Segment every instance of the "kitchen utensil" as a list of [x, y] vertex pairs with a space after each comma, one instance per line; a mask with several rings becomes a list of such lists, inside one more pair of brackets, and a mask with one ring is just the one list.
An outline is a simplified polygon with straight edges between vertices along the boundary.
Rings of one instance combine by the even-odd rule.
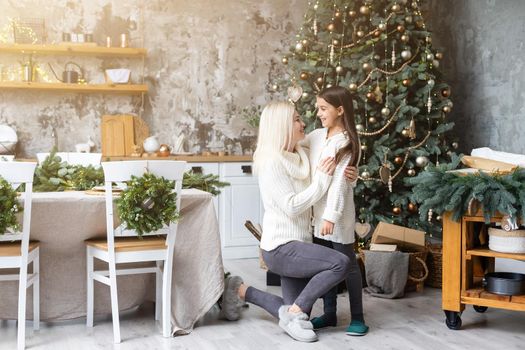
[[501, 295], [520, 295], [525, 294], [525, 274], [506, 272], [495, 272], [491, 273], [486, 273], [482, 283], [485, 290], [488, 292]]
[[[51, 65], [52, 64], [48, 64], [50, 68], [56, 79], [63, 83], [74, 84], [78, 83], [80, 79], [84, 79], [84, 74], [83, 70], [77, 63], [70, 61], [65, 64], [65, 66], [64, 70], [62, 74], [62, 79], [60, 79], [56, 73]], [[75, 66], [78, 68], [79, 72], [75, 71], [71, 66]]]

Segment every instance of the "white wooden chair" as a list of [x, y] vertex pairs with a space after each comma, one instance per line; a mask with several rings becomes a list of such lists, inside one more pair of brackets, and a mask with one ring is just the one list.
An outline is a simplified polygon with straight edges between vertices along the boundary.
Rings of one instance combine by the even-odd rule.
[[[102, 155], [101, 153], [95, 153], [73, 152], [57, 152], [56, 155], [60, 157], [62, 161], [64, 161], [71, 165], [77, 165], [86, 166], [91, 165], [96, 166], [100, 166]], [[45, 152], [43, 153], [37, 153], [37, 158], [39, 165], [49, 156], [50, 152]]]
[[[139, 161], [102, 162], [105, 179], [105, 186], [107, 233], [107, 239], [91, 239], [86, 241], [87, 253], [87, 327], [93, 327], [94, 307], [94, 280], [110, 286], [113, 325], [114, 343], [120, 343], [119, 311], [117, 295], [117, 275], [156, 273], [156, 296], [155, 317], [157, 321], [162, 314], [162, 332], [164, 337], [169, 337], [171, 333], [171, 287], [174, 244], [177, 231], [177, 223], [172, 223], [167, 227], [144, 236], [140, 240], [134, 230], [126, 230], [124, 223], [114, 229], [114, 220], [112, 186], [112, 182], [120, 183], [130, 180], [132, 175], [141, 176], [147, 171], [170, 180], [175, 180], [175, 191], [177, 195], [177, 208], [180, 209], [180, 201], [183, 175], [187, 162], [179, 161]], [[156, 262], [156, 266], [139, 268], [126, 268], [116, 269], [116, 265], [121, 263], [142, 262], [147, 261]], [[94, 269], [94, 257], [108, 263], [109, 270], [100, 271]]]
[[[19, 280], [18, 315], [18, 349], [25, 349], [26, 302], [27, 290], [32, 284], [33, 288], [33, 330], [39, 330], [39, 246], [38, 242], [30, 242], [29, 238], [30, 234], [31, 209], [32, 201], [32, 185], [36, 163], [22, 162], [0, 162], [0, 175], [16, 189], [20, 184], [25, 184], [25, 191], [23, 197], [23, 212], [22, 231], [13, 231], [11, 230], [0, 235], [0, 269], [19, 269], [19, 273], [15, 274], [0, 274], [0, 281], [10, 281]], [[28, 273], [28, 265], [33, 262], [33, 269], [32, 273]]]

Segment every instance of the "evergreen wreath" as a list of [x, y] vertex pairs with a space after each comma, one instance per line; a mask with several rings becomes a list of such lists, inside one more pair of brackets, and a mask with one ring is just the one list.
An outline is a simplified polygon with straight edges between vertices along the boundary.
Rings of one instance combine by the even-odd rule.
[[11, 228], [17, 232], [20, 228], [16, 214], [23, 210], [19, 204], [17, 198], [17, 194], [16, 190], [12, 188], [11, 184], [4, 179], [5, 178], [0, 177], [0, 235], [6, 233], [7, 229]]
[[434, 213], [441, 214], [447, 211], [451, 212], [453, 220], [458, 221], [468, 211], [470, 200], [477, 200], [482, 208], [486, 223], [498, 212], [514, 217], [525, 218], [525, 168], [519, 168], [508, 174], [491, 174], [481, 171], [475, 174], [461, 175], [448, 171], [456, 168], [461, 160], [455, 156], [450, 164], [435, 166], [429, 165], [427, 169], [414, 178], [405, 179], [407, 183], [414, 186], [412, 190], [411, 199], [416, 203], [420, 203], [420, 218], [423, 222], [430, 208]]
[[158, 230], [172, 222], [176, 221], [180, 218], [176, 203], [176, 194], [173, 190], [175, 182], [167, 180], [162, 177], [158, 177], [150, 173], [146, 173], [140, 177], [133, 176], [129, 182], [127, 187], [116, 201], [120, 220], [126, 225], [126, 229], [131, 229], [136, 231], [139, 237], [146, 233]]

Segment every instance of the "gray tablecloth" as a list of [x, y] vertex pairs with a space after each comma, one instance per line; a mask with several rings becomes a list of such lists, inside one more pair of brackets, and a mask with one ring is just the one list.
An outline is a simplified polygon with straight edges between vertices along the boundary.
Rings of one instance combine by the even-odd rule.
[[[40, 298], [41, 320], [65, 320], [86, 316], [86, 252], [84, 240], [96, 236], [105, 236], [105, 196], [90, 195], [83, 192], [55, 192], [53, 193], [34, 193], [31, 226], [31, 239], [40, 240], [40, 273], [41, 293]], [[223, 269], [219, 231], [211, 194], [198, 190], [188, 189], [182, 191], [180, 211], [183, 219], [179, 222], [175, 247], [172, 290], [172, 325], [174, 334], [190, 333], [195, 322], [210, 309], [220, 296], [223, 290]], [[147, 300], [154, 300], [155, 282], [153, 274], [143, 275], [119, 276], [117, 284], [120, 310], [125, 310], [136, 306]], [[1, 282], [0, 319], [17, 319], [18, 282]], [[95, 314], [111, 314], [109, 287], [95, 281]], [[28, 318], [32, 320], [32, 288], [30, 288], [27, 301]]]

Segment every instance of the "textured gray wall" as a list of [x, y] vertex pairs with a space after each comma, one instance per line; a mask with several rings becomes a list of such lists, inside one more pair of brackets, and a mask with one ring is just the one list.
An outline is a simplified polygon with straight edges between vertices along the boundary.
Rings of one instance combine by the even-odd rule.
[[456, 123], [455, 133], [460, 137], [460, 150], [469, 153], [472, 148], [485, 146], [504, 151], [525, 154], [525, 139], [522, 125], [525, 115], [525, 49], [524, 45], [525, 31], [525, 0], [430, 0], [426, 20], [433, 32], [435, 47], [444, 47], [445, 57], [442, 65], [443, 71], [452, 88], [452, 99], [455, 106], [451, 115]]
[[[95, 41], [103, 45], [107, 34], [112, 36], [115, 44], [121, 32], [129, 32], [132, 47], [147, 47], [148, 55], [145, 65], [145, 79], [150, 88], [143, 105], [140, 97], [112, 95], [47, 93], [26, 91], [0, 92], [0, 124], [8, 124], [16, 129], [20, 140], [17, 150], [18, 156], [32, 156], [39, 151], [49, 151], [56, 141], [60, 150], [71, 151], [76, 143], [84, 142], [90, 134], [100, 150], [100, 115], [122, 113], [139, 114], [145, 119], [153, 133], [158, 135], [161, 142], [168, 143], [183, 129], [191, 139], [190, 149], [197, 152], [205, 149], [213, 139], [219, 146], [240, 140], [240, 134], [255, 134], [238, 114], [242, 108], [257, 104], [264, 104], [269, 97], [266, 89], [269, 73], [280, 62], [281, 50], [286, 50], [300, 24], [307, 4], [307, 0], [276, 0], [268, 1], [246, 0], [127, 0], [123, 1], [103, 0], [20, 0], [16, 1], [0, 0], [0, 40], [10, 18], [25, 17], [45, 17], [49, 42], [59, 42], [62, 32], [94, 32]], [[129, 67], [133, 70], [132, 79], [139, 80], [143, 66], [140, 59], [117, 59], [86, 57], [58, 57], [40, 56], [35, 59], [41, 67], [47, 70], [47, 62], [53, 63], [60, 75], [67, 60], [74, 60], [86, 69], [89, 81], [101, 81], [106, 68]], [[18, 67], [22, 56], [1, 54], [0, 65], [9, 68]], [[245, 138], [246, 143], [253, 143], [253, 139]]]

